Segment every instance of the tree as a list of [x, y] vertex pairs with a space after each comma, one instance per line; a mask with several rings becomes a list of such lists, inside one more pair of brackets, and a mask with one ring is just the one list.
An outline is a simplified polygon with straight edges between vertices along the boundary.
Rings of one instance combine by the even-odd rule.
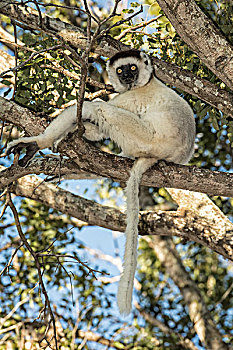
[[[55, 6], [46, 0], [37, 2], [2, 0], [0, 4], [1, 23], [0, 40], [2, 44], [0, 61], [2, 97], [0, 97], [2, 129], [2, 151], [10, 139], [18, 136], [20, 128], [29, 136], [40, 133], [57, 113], [57, 109], [62, 109], [76, 100], [79, 105], [79, 130], [82, 131], [81, 108], [84, 96], [91, 100], [97, 97], [107, 98], [112, 91], [105, 78], [105, 58], [130, 46], [151, 52], [158, 78], [176, 89], [191, 105], [196, 113], [197, 127], [197, 147], [190, 166], [182, 166], [161, 161], [143, 176], [140, 198], [142, 209], [139, 226], [140, 236], [139, 265], [135, 283], [136, 288], [134, 311], [129, 319], [122, 321], [115, 309], [115, 291], [113, 283], [120, 277], [106, 276], [107, 268], [101, 261], [108, 261], [120, 271], [121, 263], [115, 245], [115, 256], [107, 255], [80, 242], [79, 235], [87, 225], [103, 227], [110, 230], [125, 232], [125, 215], [119, 208], [119, 201], [133, 161], [119, 156], [118, 149], [110, 140], [96, 144], [86, 143], [79, 131], [59, 144], [59, 155], [51, 155], [50, 151], [43, 152], [24, 168], [17, 165], [17, 155], [12, 165], [12, 158], [1, 157], [2, 162], [0, 180], [2, 208], [0, 229], [3, 239], [1, 263], [1, 333], [0, 349], [37, 349], [41, 348], [68, 349], [199, 349], [218, 350], [231, 348], [232, 334], [232, 298], [233, 281], [231, 265], [227, 262], [233, 260], [232, 187], [231, 162], [231, 144], [233, 140], [232, 105], [233, 60], [231, 15], [232, 3], [222, 0], [181, 1], [163, 0], [130, 3], [130, 8], [122, 1], [115, 0], [110, 8], [100, 6], [101, 2], [57, 1]], [[97, 190], [92, 196], [100, 202], [81, 197], [60, 185], [61, 177], [72, 178], [74, 173], [77, 179], [93, 179]], [[46, 181], [54, 176], [58, 179], [54, 185]], [[94, 255], [97, 263], [91, 262]]]

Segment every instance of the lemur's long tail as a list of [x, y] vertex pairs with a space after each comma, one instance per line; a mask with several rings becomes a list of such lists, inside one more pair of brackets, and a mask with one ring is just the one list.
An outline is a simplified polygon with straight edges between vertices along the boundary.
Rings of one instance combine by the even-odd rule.
[[127, 183], [126, 191], [127, 201], [127, 225], [125, 234], [126, 238], [124, 258], [124, 267], [123, 272], [121, 276], [118, 288], [117, 302], [119, 309], [120, 313], [124, 315], [128, 315], [131, 310], [132, 296], [134, 281], [134, 277], [136, 269], [137, 261], [137, 251], [139, 212], [139, 187], [141, 178], [144, 172], [152, 166], [157, 160], [153, 158], [138, 158], [135, 162], [132, 168], [129, 179]]

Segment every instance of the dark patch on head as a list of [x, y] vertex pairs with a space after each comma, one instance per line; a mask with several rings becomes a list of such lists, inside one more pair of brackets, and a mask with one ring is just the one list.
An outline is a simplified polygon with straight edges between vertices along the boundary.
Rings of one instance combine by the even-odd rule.
[[117, 53], [113, 56], [109, 59], [110, 65], [114, 65], [112, 64], [117, 60], [121, 58], [134, 57], [139, 58], [137, 59], [141, 59], [140, 52], [140, 51], [132, 49], [133, 50], [121, 51]]
[[[127, 65], [122, 65], [116, 69], [116, 73], [121, 84], [125, 86], [130, 86], [131, 89], [133, 83], [134, 85], [137, 80], [139, 74], [137, 65], [133, 64], [125, 64]], [[132, 67], [134, 68], [132, 71]], [[117, 71], [120, 70], [120, 72]]]

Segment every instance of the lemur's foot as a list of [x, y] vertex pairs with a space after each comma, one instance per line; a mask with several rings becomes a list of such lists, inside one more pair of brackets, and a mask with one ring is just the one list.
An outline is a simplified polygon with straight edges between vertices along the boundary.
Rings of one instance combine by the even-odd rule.
[[26, 167], [35, 154], [39, 149], [38, 145], [35, 141], [33, 142], [27, 142], [29, 143], [24, 142], [20, 142], [16, 144], [14, 144], [6, 150], [6, 155], [12, 154], [10, 153], [16, 154], [20, 154], [20, 153], [24, 147], [26, 149], [26, 153], [24, 157], [18, 161], [18, 165], [22, 167]]
[[[64, 138], [60, 138], [54, 142], [51, 148], [52, 152], [54, 153], [58, 153], [58, 147], [61, 141], [65, 139]], [[66, 134], [65, 137], [67, 136]]]

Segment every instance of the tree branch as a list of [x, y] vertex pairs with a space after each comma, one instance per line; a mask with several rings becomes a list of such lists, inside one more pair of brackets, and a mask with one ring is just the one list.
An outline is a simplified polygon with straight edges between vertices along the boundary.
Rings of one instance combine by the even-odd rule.
[[186, 271], [178, 254], [172, 240], [154, 236], [152, 241], [149, 237], [145, 239], [148, 241], [149, 245], [155, 252], [157, 256], [166, 269], [167, 273], [173, 280], [180, 290], [185, 302], [189, 309], [189, 316], [194, 325], [195, 330], [206, 349], [217, 350], [228, 350], [231, 348], [222, 341], [222, 336], [217, 329], [216, 326], [199, 290]]
[[158, 3], [161, 7], [181, 37], [215, 75], [219, 77], [229, 88], [233, 89], [233, 48], [212, 21], [206, 16], [195, 2], [194, 0], [158, 0]]
[[[14, 67], [15, 62], [14, 57], [8, 54], [8, 53], [1, 49], [0, 52], [0, 76], [2, 72], [5, 71], [9, 70], [13, 65]], [[11, 75], [10, 73], [11, 77], [10, 79], [8, 78], [13, 85], [15, 80], [15, 79], [12, 73]], [[4, 87], [4, 84], [2, 83], [0, 83], [0, 89]]]
[[176, 332], [172, 329], [170, 328], [158, 319], [152, 316], [142, 308], [141, 307], [138, 303], [135, 303], [135, 305], [137, 309], [139, 312], [150, 325], [157, 327], [164, 333], [166, 334], [170, 334], [175, 337], [179, 338], [178, 344], [185, 348], [189, 350], [198, 350], [197, 348], [190, 339], [184, 337], [180, 334]]
[[[231, 234], [231, 243], [224, 241], [223, 226], [227, 230], [233, 227], [226, 217], [222, 217], [221, 221], [216, 220], [211, 224], [213, 218], [212, 211], [216, 211], [215, 205], [206, 198], [206, 204], [202, 197], [200, 202], [204, 203], [204, 213], [200, 207], [201, 216], [198, 218], [197, 208], [198, 204], [190, 196], [190, 206], [194, 206], [195, 212], [191, 211], [182, 215], [181, 211], [173, 212], [141, 213], [141, 219], [139, 225], [139, 231], [144, 234], [169, 235], [177, 234], [181, 236], [195, 241], [211, 248], [221, 254], [221, 250], [226, 252], [222, 255], [227, 257], [233, 261], [233, 257], [232, 250], [233, 246], [232, 233]], [[103, 206], [74, 195], [53, 185], [41, 184], [38, 188], [37, 183], [41, 181], [34, 176], [30, 176], [19, 180], [14, 190], [17, 195], [20, 195], [40, 201], [49, 206], [85, 221], [115, 230], [124, 231], [125, 227], [125, 215], [118, 210]], [[190, 279], [177, 255], [171, 242], [157, 236], [153, 238], [153, 243], [149, 242], [173, 279], [180, 289], [189, 307], [190, 317], [193, 322], [197, 333], [204, 344], [209, 345], [206, 347], [216, 350], [229, 348], [221, 341], [221, 336], [218, 332], [197, 288]], [[210, 211], [210, 219], [206, 213], [207, 209]], [[187, 199], [188, 195], [186, 192], [185, 196]], [[227, 253], [231, 250], [231, 254]], [[229, 249], [225, 250], [227, 246]]]
[[9, 192], [7, 192], [7, 201], [12, 211], [14, 217], [17, 230], [20, 237], [23, 243], [30, 253], [34, 260], [38, 273], [39, 282], [45, 299], [45, 304], [48, 308], [50, 317], [53, 325], [54, 336], [55, 346], [56, 350], [58, 350], [58, 346], [56, 330], [55, 320], [53, 312], [51, 306], [47, 291], [44, 284], [43, 279], [43, 275], [41, 272], [41, 265], [40, 263], [37, 255], [31, 247], [26, 238], [22, 230], [19, 219], [17, 211], [12, 201], [11, 196]]
[[86, 339], [86, 341], [90, 341], [101, 344], [108, 347], [106, 348], [110, 348], [109, 347], [116, 349], [124, 349], [126, 350], [132, 348], [130, 344], [130, 347], [124, 345], [122, 342], [118, 341], [110, 340], [106, 338], [99, 334], [95, 333], [91, 331], [86, 331], [78, 330], [77, 333], [78, 333], [77, 336], [83, 339]]
[[161, 14], [158, 15], [158, 16], [149, 20], [133, 26], [133, 25], [128, 28], [127, 28], [120, 33], [121, 34], [116, 37], [116, 40], [120, 40], [127, 35], [128, 32], [134, 32], [136, 29], [143, 28], [156, 21], [163, 15]]
[[212, 83], [205, 79], [199, 77], [187, 70], [185, 70], [174, 64], [169, 63], [163, 61], [156, 58], [152, 58], [154, 63], [156, 71], [156, 76], [163, 81], [197, 97], [223, 112], [225, 114], [233, 117], [233, 94], [226, 91], [220, 88], [216, 85]]
[[[156, 74], [158, 78], [169, 84], [174, 85], [184, 91], [198, 97], [213, 106], [219, 109], [226, 114], [233, 116], [233, 95], [217, 87], [213, 84], [193, 74], [189, 71], [183, 69], [173, 64], [169, 64], [153, 57], [153, 61], [156, 67]], [[73, 46], [82, 50], [85, 50], [87, 43], [87, 39], [84, 32], [79, 28], [46, 15], [42, 13], [42, 29], [39, 25], [40, 23], [40, 19], [37, 11], [27, 6], [26, 8], [18, 3], [13, 5], [11, 0], [2, 0], [0, 6], [0, 13], [5, 15], [18, 22], [18, 26], [21, 23], [28, 25], [32, 29], [40, 30], [51, 36], [60, 38], [62, 42], [68, 42]], [[130, 47], [108, 36], [104, 36], [95, 47], [95, 54], [109, 57], [118, 51], [128, 49]]]
[[[69, 156], [70, 160], [62, 161], [60, 166], [57, 160], [42, 160], [32, 163], [26, 168], [24, 168], [14, 165], [2, 172], [0, 178], [0, 188], [4, 188], [8, 184], [20, 177], [32, 173], [44, 173], [48, 175], [54, 174], [68, 174], [71, 178], [73, 173], [91, 173], [99, 177], [109, 177], [116, 181], [125, 183], [128, 178], [130, 170], [133, 164], [132, 160], [109, 154], [97, 149], [90, 144], [77, 138], [75, 133], [69, 137], [69, 141], [64, 141], [60, 143], [59, 148], [60, 153]], [[196, 166], [186, 166], [173, 164], [171, 163], [164, 165], [164, 162], [160, 162], [144, 174], [142, 178], [142, 184], [146, 186], [174, 188], [186, 189], [205, 193], [211, 196], [216, 195], [229, 197], [233, 197], [233, 174], [197, 168]], [[27, 109], [19, 106], [15, 103], [0, 97], [0, 101], [1, 119], [12, 123], [25, 129], [29, 135], [36, 135], [43, 131], [48, 122], [38, 117]]]
[[[211, 218], [200, 216], [196, 211], [174, 211], [140, 212], [139, 231], [141, 235], [155, 235], [180, 236], [188, 240], [197, 242], [213, 250], [229, 260], [233, 261], [233, 226], [225, 216], [225, 224], [221, 221], [212, 222]], [[120, 211], [116, 209], [104, 206], [71, 193], [51, 184], [41, 183], [41, 179], [35, 176], [27, 176], [17, 181], [13, 190], [16, 195], [25, 197], [39, 201], [48, 206], [64, 213], [70, 215], [91, 225], [97, 225], [111, 230], [124, 232], [126, 225], [126, 216]], [[213, 207], [216, 206], [211, 202]]]

